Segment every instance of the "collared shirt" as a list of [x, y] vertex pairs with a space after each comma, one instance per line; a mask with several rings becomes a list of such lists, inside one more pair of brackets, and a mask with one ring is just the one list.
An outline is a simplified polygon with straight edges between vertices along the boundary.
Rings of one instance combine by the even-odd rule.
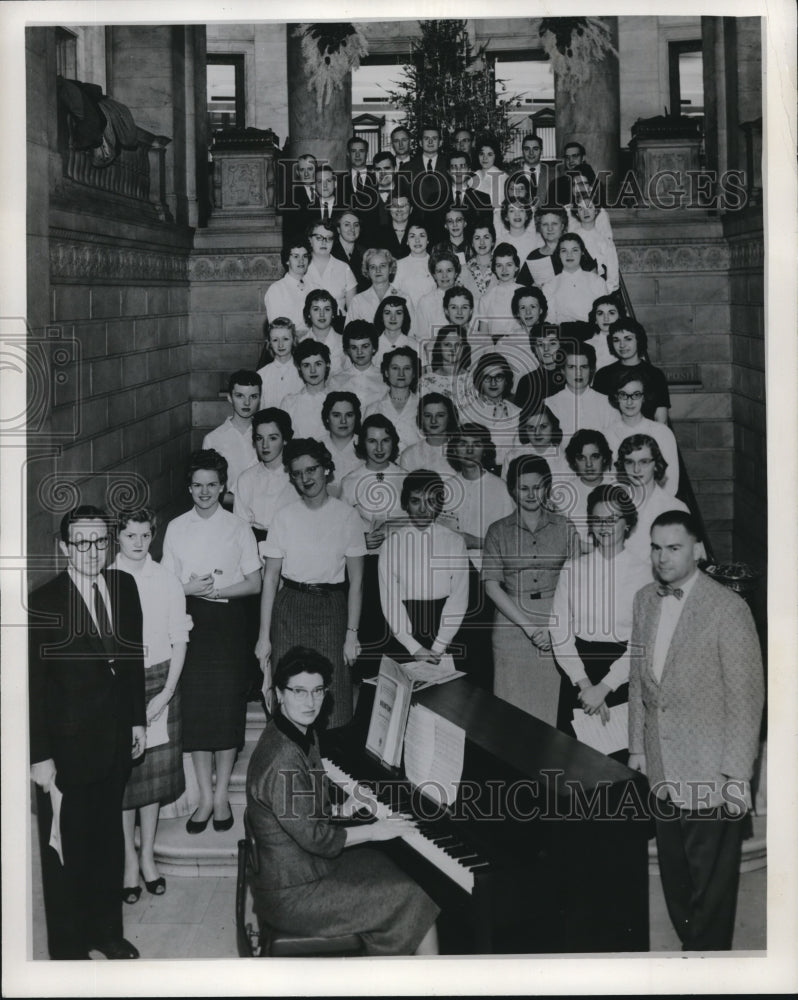
[[517, 434], [520, 409], [509, 399], [493, 401], [472, 392], [466, 400], [457, 400], [461, 422], [473, 422], [485, 426], [489, 431], [496, 450], [496, 464], [503, 466], [505, 462], [505, 456]]
[[93, 586], [96, 582], [98, 591], [104, 602], [109, 621], [113, 628], [114, 620], [112, 613], [110, 596], [104, 576], [101, 572], [95, 577], [91, 578], [77, 572], [69, 564], [67, 571], [70, 578], [77, 589], [87, 608], [96, 629], [100, 631], [95, 612]]
[[574, 321], [587, 321], [595, 299], [607, 294], [607, 286], [604, 280], [595, 273], [581, 270], [574, 272], [563, 271], [547, 282], [544, 289], [548, 306], [546, 322], [556, 324]]
[[356, 285], [355, 276], [348, 264], [330, 256], [323, 271], [319, 267], [318, 258], [312, 258], [306, 274], [306, 281], [310, 281], [313, 288], [323, 289], [329, 292], [336, 300], [340, 312], [345, 314], [347, 310], [346, 296], [350, 292], [354, 292]]
[[252, 440], [251, 422], [242, 432], [233, 423], [233, 417], [229, 416], [222, 425], [205, 435], [202, 445], [203, 449], [214, 449], [226, 459], [228, 464], [227, 487], [230, 491], [234, 491], [236, 482], [243, 471], [259, 461]]
[[374, 363], [379, 367], [383, 356], [391, 351], [403, 346], [408, 346], [416, 350], [418, 346], [416, 342], [404, 333], [400, 333], [394, 342], [390, 341], [384, 331], [380, 336], [378, 342], [378, 347], [374, 357]]
[[363, 530], [368, 531], [383, 524], [387, 520], [394, 518], [403, 518], [405, 515], [400, 503], [401, 489], [406, 473], [395, 464], [391, 463], [384, 471], [379, 472], [370, 470], [363, 465], [349, 473], [342, 481], [341, 500], [350, 504], [359, 514], [363, 523]]
[[353, 392], [360, 400], [362, 412], [370, 404], [381, 398], [384, 394], [386, 387], [378, 364], [371, 363], [367, 369], [359, 369], [354, 366], [349, 358], [344, 357], [341, 370], [329, 380], [330, 391], [346, 391]]
[[[498, 282], [482, 295], [476, 309], [476, 315], [480, 322], [481, 333], [486, 331], [492, 336], [501, 336], [512, 333], [517, 327], [517, 320], [513, 317], [511, 303], [516, 290], [523, 287], [513, 280], [506, 282]], [[496, 348], [501, 353], [501, 347]]]
[[401, 412], [397, 410], [390, 396], [390, 392], [386, 392], [384, 396], [367, 407], [365, 417], [377, 413], [382, 414], [392, 422], [399, 437], [400, 452], [411, 445], [422, 439], [416, 421], [418, 402], [418, 396], [411, 392]]
[[437, 472], [443, 476], [451, 477], [455, 475], [455, 471], [449, 463], [446, 457], [447, 444], [439, 445], [432, 445], [425, 439], [410, 446], [401, 452], [399, 465], [407, 472], [422, 469], [429, 469]]
[[680, 585], [684, 595], [679, 599], [671, 595], [661, 598], [662, 603], [652, 658], [652, 672], [657, 681], [660, 681], [672, 640], [690, 593], [698, 577], [698, 569], [686, 582]]
[[319, 440], [326, 446], [332, 457], [335, 466], [333, 482], [329, 484], [328, 491], [330, 495], [339, 498], [342, 481], [346, 475], [363, 464], [362, 460], [356, 455], [354, 445], [354, 436], [342, 449], [337, 445], [329, 433], [325, 433]]
[[391, 631], [412, 656], [421, 646], [412, 636], [411, 622], [403, 602], [407, 600], [432, 600], [446, 598], [437, 635], [432, 645], [433, 652], [443, 652], [457, 633], [467, 609], [469, 581], [468, 574], [468, 558], [465, 545], [461, 537], [444, 526], [434, 523], [424, 528], [406, 524], [391, 531], [380, 553], [378, 565], [381, 605]]
[[[367, 289], [355, 295], [350, 304], [347, 315], [348, 322], [358, 319], [363, 319], [370, 323], [374, 323], [376, 312], [382, 300], [372, 286]], [[407, 310], [411, 319], [411, 331], [414, 325], [414, 307], [411, 296], [399, 285], [392, 283], [388, 286], [386, 296], [398, 296], [404, 298], [407, 302]]]
[[412, 304], [418, 310], [420, 302], [425, 295], [435, 290], [436, 286], [433, 278], [428, 269], [429, 259], [429, 253], [418, 255], [411, 254], [399, 260], [397, 266], [396, 280], [410, 295]]
[[[637, 591], [651, 582], [651, 573], [624, 549], [613, 558], [605, 558], [597, 548], [589, 553], [566, 563], [560, 574], [552, 606], [552, 620], [550, 628], [554, 657], [575, 686], [588, 677], [574, 641], [576, 636], [585, 641], [628, 643], [632, 633], [633, 601]], [[615, 690], [629, 679], [630, 653], [629, 649], [610, 668], [603, 681], [611, 690]]]
[[262, 378], [262, 388], [260, 408], [279, 407], [286, 396], [301, 391], [303, 384], [293, 359], [289, 358], [288, 362], [273, 361], [259, 369], [257, 373]]
[[321, 414], [323, 403], [329, 390], [326, 386], [321, 393], [310, 393], [305, 385], [301, 390], [284, 398], [281, 407], [291, 418], [295, 438], [304, 438], [309, 437], [318, 439], [326, 433]]
[[613, 462], [617, 459], [619, 446], [624, 439], [630, 436], [641, 434], [650, 436], [656, 441], [667, 464], [666, 477], [660, 484], [664, 490], [672, 496], [677, 494], [679, 482], [679, 465], [677, 444], [673, 432], [666, 424], [644, 417], [637, 423], [631, 426], [626, 424], [616, 411], [616, 418], [606, 429], [604, 433], [613, 454]]
[[[493, 580], [502, 584], [508, 593], [523, 606], [523, 598], [530, 593], [553, 595], [563, 565], [567, 559], [577, 557], [581, 550], [578, 535], [574, 526], [566, 517], [543, 509], [534, 532], [527, 528], [518, 511], [491, 524], [487, 531], [483, 548], [483, 560], [482, 577], [484, 581]], [[534, 605], [527, 605], [525, 610], [534, 610]]]
[[[613, 482], [615, 477], [609, 472], [603, 473], [601, 479], [596, 484], [585, 484], [577, 474], [566, 463], [565, 467], [558, 470], [556, 476], [552, 468], [553, 477], [550, 498], [550, 504], [563, 514], [571, 519], [575, 526], [582, 542], [584, 552], [592, 543], [589, 535], [587, 509], [587, 499], [591, 491], [599, 486]], [[650, 578], [645, 582], [651, 582]]]
[[289, 579], [303, 583], [339, 583], [345, 580], [346, 558], [364, 556], [366, 549], [361, 521], [354, 509], [340, 500], [330, 497], [320, 508], [310, 508], [301, 499], [278, 510], [272, 521], [266, 541], [262, 543], [261, 550], [265, 557], [282, 559], [282, 575]]
[[418, 304], [415, 323], [412, 328], [412, 335], [416, 342], [416, 348], [424, 365], [431, 362], [431, 349], [439, 329], [448, 323], [443, 307], [444, 290], [435, 287], [421, 298]]
[[171, 659], [172, 647], [176, 642], [189, 642], [189, 632], [193, 626], [192, 618], [186, 612], [186, 600], [183, 588], [177, 577], [147, 554], [139, 570], [133, 571], [131, 562], [119, 553], [110, 568], [129, 573], [136, 583], [142, 610], [143, 620], [144, 665], [146, 669]]
[[[455, 519], [457, 530], [475, 536], [483, 541], [490, 525], [496, 521], [512, 514], [516, 507], [501, 479], [492, 473], [483, 471], [482, 475], [474, 480], [467, 479], [458, 472], [454, 482], [450, 484], [449, 496], [444, 513]], [[482, 547], [468, 549], [468, 556], [478, 571], [482, 569]]]
[[322, 339], [322, 337], [311, 328], [306, 335], [299, 338], [299, 342], [311, 339], [326, 346], [330, 352], [330, 376], [337, 374], [341, 371], [344, 361], [347, 359], [343, 349], [342, 337], [331, 328], [327, 332], [326, 338]]
[[279, 317], [285, 317], [291, 320], [299, 332], [306, 328], [303, 312], [306, 296], [311, 290], [315, 290], [318, 286], [314, 284], [306, 277], [299, 279], [287, 272], [284, 277], [273, 283], [267, 290], [265, 294], [265, 303], [266, 311], [269, 322]]
[[588, 428], [604, 432], [614, 419], [615, 414], [606, 397], [588, 387], [581, 393], [575, 393], [568, 385], [547, 398], [546, 404], [559, 421], [563, 434], [562, 451], [578, 429]]
[[[499, 353], [506, 359], [513, 372], [513, 390], [517, 388], [520, 378], [527, 373], [537, 370], [540, 366], [536, 356], [530, 346], [528, 333], [516, 324], [507, 333], [498, 335], [498, 341], [494, 344], [491, 336], [481, 336], [477, 346], [472, 350], [471, 363], [471, 371], [475, 369], [481, 357], [486, 354]], [[473, 348], [475, 342], [469, 338]]]
[[185, 585], [193, 574], [197, 576], [213, 575], [215, 588], [221, 589], [242, 581], [244, 577], [262, 568], [254, 536], [250, 528], [243, 520], [219, 506], [209, 518], [201, 517], [194, 508], [172, 520], [167, 526], [163, 547], [162, 566], [173, 573]]
[[637, 506], [638, 516], [638, 521], [632, 533], [626, 543], [626, 549], [640, 561], [651, 567], [650, 532], [651, 526], [654, 520], [658, 515], [667, 511], [688, 511], [688, 507], [679, 499], [669, 494], [656, 483], [649, 498], [641, 502], [635, 492], [631, 492], [632, 499]]
[[281, 463], [275, 468], [268, 468], [261, 461], [240, 474], [235, 490], [234, 514], [250, 525], [268, 530], [272, 519], [277, 510], [297, 499], [297, 493]]

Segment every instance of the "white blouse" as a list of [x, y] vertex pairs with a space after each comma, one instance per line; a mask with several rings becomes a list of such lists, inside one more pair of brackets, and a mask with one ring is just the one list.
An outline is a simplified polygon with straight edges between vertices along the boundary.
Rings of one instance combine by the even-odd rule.
[[[507, 490], [506, 485], [498, 476], [488, 472], [484, 472], [477, 480], [468, 480], [458, 473], [454, 480], [447, 483], [447, 491], [449, 495], [444, 512], [455, 520], [456, 530], [465, 532], [483, 540], [488, 529], [493, 522], [509, 515], [515, 510], [515, 505]], [[470, 559], [477, 569], [481, 571], [482, 557], [482, 547], [467, 549]]]
[[648, 435], [656, 441], [665, 460], [668, 464], [665, 478], [659, 485], [673, 497], [677, 494], [679, 482], [679, 468], [677, 444], [673, 432], [666, 424], [643, 417], [640, 422], [632, 426], [626, 425], [616, 410], [616, 420], [608, 426], [605, 435], [613, 454], [613, 460], [617, 459], [619, 446], [626, 437], [639, 434]]
[[262, 378], [262, 387], [260, 405], [261, 410], [268, 407], [280, 407], [283, 399], [288, 395], [301, 391], [303, 384], [293, 359], [289, 358], [287, 362], [273, 361], [259, 369], [257, 373]]
[[398, 261], [396, 277], [397, 284], [406, 289], [411, 298], [413, 306], [417, 308], [423, 296], [436, 288], [435, 282], [428, 269], [429, 259], [429, 253], [421, 255], [410, 255]]
[[227, 490], [234, 491], [237, 480], [241, 473], [259, 460], [253, 444], [251, 424], [242, 432], [233, 425], [231, 416], [226, 419], [224, 423], [204, 436], [202, 449], [214, 449], [226, 459], [228, 465], [227, 476]]
[[295, 438], [313, 438], [318, 439], [326, 433], [321, 414], [323, 404], [330, 387], [325, 387], [324, 391], [317, 393], [309, 393], [304, 385], [299, 392], [288, 396], [283, 399], [281, 406], [291, 418]]
[[402, 486], [406, 473], [395, 464], [391, 464], [382, 472], [370, 470], [363, 465], [348, 474], [343, 480], [341, 486], [341, 500], [351, 505], [358, 513], [363, 523], [364, 532], [380, 526], [390, 519], [404, 518], [405, 514], [400, 503]]
[[297, 494], [282, 464], [273, 470], [259, 462], [240, 475], [235, 490], [234, 514], [247, 523], [267, 530], [276, 511], [281, 507], [296, 500]]
[[193, 573], [197, 576], [213, 575], [215, 587], [221, 589], [242, 581], [246, 575], [260, 570], [261, 565], [254, 536], [249, 526], [243, 520], [219, 506], [209, 518], [202, 518], [194, 508], [172, 520], [167, 526], [163, 547], [162, 566], [177, 576], [182, 584], [187, 583]]
[[339, 583], [345, 581], [346, 557], [364, 556], [367, 552], [360, 518], [350, 505], [329, 496], [320, 508], [310, 508], [300, 499], [278, 511], [273, 518], [268, 537], [260, 548], [265, 557], [282, 559], [282, 576], [301, 583]]
[[377, 413], [384, 415], [393, 423], [399, 437], [400, 452], [411, 445], [422, 439], [417, 425], [418, 396], [411, 392], [402, 410], [397, 411], [388, 391], [384, 396], [367, 407], [365, 415], [368, 416]]

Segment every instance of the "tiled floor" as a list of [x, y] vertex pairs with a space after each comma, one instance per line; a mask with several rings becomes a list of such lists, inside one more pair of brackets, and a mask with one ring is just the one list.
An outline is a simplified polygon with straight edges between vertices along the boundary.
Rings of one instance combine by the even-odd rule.
[[[160, 897], [149, 896], [145, 891], [137, 904], [124, 907], [126, 937], [135, 944], [145, 958], [236, 958], [234, 905], [235, 895], [235, 879], [231, 877], [171, 877], [167, 878], [167, 893]], [[742, 873], [734, 943], [735, 950], [753, 951], [765, 949], [766, 869]], [[652, 952], [678, 951], [679, 943], [667, 916], [658, 874], [650, 877], [650, 935]], [[33, 879], [33, 959], [47, 959], [47, 953], [38, 851], [34, 850]]]

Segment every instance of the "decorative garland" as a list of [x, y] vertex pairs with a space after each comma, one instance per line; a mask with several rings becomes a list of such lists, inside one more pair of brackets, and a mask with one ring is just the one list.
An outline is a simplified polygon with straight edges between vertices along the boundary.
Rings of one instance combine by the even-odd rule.
[[609, 54], [619, 57], [617, 51], [612, 45], [610, 30], [601, 19], [589, 17], [571, 18], [545, 18], [541, 20], [539, 32], [543, 46], [550, 59], [553, 70], [558, 81], [574, 103], [578, 91], [588, 79], [591, 65], [600, 62]]
[[361, 58], [368, 55], [368, 42], [358, 27], [350, 23], [298, 24], [294, 30], [294, 36], [301, 39], [302, 54], [308, 76], [308, 85], [316, 94], [318, 112], [330, 101], [334, 90], [340, 89], [348, 72], [359, 67]]

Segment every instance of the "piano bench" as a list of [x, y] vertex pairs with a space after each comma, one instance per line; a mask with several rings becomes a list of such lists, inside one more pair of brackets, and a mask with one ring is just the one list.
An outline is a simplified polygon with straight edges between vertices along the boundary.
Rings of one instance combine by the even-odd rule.
[[318, 936], [305, 937], [280, 931], [261, 922], [257, 929], [246, 918], [247, 876], [251, 853], [251, 846], [248, 837], [238, 841], [238, 867], [236, 893], [236, 934], [239, 957], [327, 957], [356, 956], [364, 954], [363, 941], [359, 935], [351, 934], [328, 937]]

